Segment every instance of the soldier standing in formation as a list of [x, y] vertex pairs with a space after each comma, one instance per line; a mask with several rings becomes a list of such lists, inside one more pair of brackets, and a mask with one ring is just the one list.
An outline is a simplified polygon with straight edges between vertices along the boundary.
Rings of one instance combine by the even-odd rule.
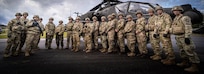
[[101, 17], [101, 22], [100, 26], [99, 31], [101, 37], [102, 49], [99, 50], [104, 53], [105, 52], [107, 52], [107, 35], [106, 31], [107, 27], [106, 17], [104, 16]]
[[43, 19], [41, 18], [40, 17], [39, 21], [41, 24], [40, 25], [42, 32], [39, 33], [38, 36], [39, 37], [36, 43], [37, 45], [36, 46], [37, 50], [41, 50], [40, 49], [38, 45], [40, 41], [41, 37], [42, 35], [43, 37], [43, 32], [45, 29], [43, 24], [42, 23]]
[[115, 36], [114, 38], [115, 34], [115, 24], [116, 24], [113, 19], [113, 16], [112, 15], [108, 15], [108, 20], [106, 34], [107, 32], [108, 44], [109, 47], [107, 53], [112, 53], [114, 49], [114, 40]]
[[[176, 6], [172, 8], [172, 11], [176, 16], [173, 21], [172, 26], [170, 30], [171, 33], [175, 35], [176, 43], [177, 41], [177, 46], [179, 47], [180, 51], [180, 55], [182, 59], [182, 62], [181, 63], [177, 63], [177, 66], [184, 67], [188, 67], [188, 68], [183, 69], [188, 72], [197, 72], [199, 71], [198, 66], [199, 62], [200, 64], [200, 58], [199, 60], [197, 53], [193, 50], [195, 50], [195, 46], [191, 38], [192, 30], [192, 25], [190, 17], [186, 16], [184, 16], [184, 15], [180, 13], [183, 12], [183, 8], [179, 6]], [[191, 66], [189, 67], [187, 66], [191, 63]]]
[[124, 30], [125, 36], [126, 34], [127, 44], [128, 48], [130, 51], [127, 55], [131, 57], [134, 56], [135, 56], [135, 50], [136, 36], [135, 32], [136, 26], [135, 21], [134, 23], [133, 19], [131, 15], [127, 15], [126, 17], [128, 22], [126, 24]]
[[150, 42], [154, 53], [155, 54], [149, 57], [153, 60], [160, 60], [161, 59], [160, 54], [161, 56], [160, 52], [161, 54], [159, 39], [159, 34], [157, 30], [158, 29], [154, 30], [156, 29], [154, 28], [158, 28], [158, 25], [157, 27], [155, 23], [156, 23], [157, 16], [153, 13], [155, 12], [154, 9], [150, 8], [149, 7], [148, 12], [150, 16], [148, 20], [148, 22], [146, 26], [146, 30], [147, 29], [149, 33], [149, 36]]
[[26, 12], [24, 12], [22, 17], [21, 20], [23, 23], [23, 25], [25, 29], [23, 30], [22, 31], [21, 36], [21, 40], [18, 48], [16, 53], [18, 54], [18, 53], [22, 52], [22, 48], [24, 45], [26, 37], [26, 28], [25, 27], [27, 23], [29, 20], [27, 19], [28, 13]]
[[143, 57], [148, 53], [146, 45], [147, 42], [145, 41], [147, 40], [146, 37], [145, 29], [146, 21], [144, 17], [142, 15], [144, 14], [140, 11], [137, 11], [136, 14], [137, 18], [136, 23], [136, 40], [137, 38], [139, 52], [141, 52], [136, 56], [140, 56]]
[[61, 21], [60, 19], [59, 24], [55, 29], [56, 40], [57, 48], [55, 49], [59, 49], [59, 45], [61, 44], [61, 48], [62, 50], [64, 45], [63, 40], [63, 36], [65, 28], [65, 27], [62, 20]]
[[29, 21], [27, 25], [26, 24], [27, 30], [26, 43], [25, 52], [25, 56], [30, 56], [31, 53], [34, 53], [32, 52], [34, 48], [33, 47], [32, 45], [36, 45], [34, 43], [34, 41], [38, 39], [39, 36], [36, 34], [39, 34], [41, 31], [40, 24], [39, 26], [40, 22], [37, 20], [39, 20], [39, 16], [38, 15], [34, 15], [33, 18], [33, 20]]
[[[21, 13], [17, 13], [15, 14], [16, 18], [15, 18], [10, 21], [9, 20], [8, 27], [8, 32], [7, 37], [8, 35], [7, 44], [7, 45], [4, 52], [4, 57], [9, 57], [10, 55], [14, 56], [18, 55], [16, 54], [16, 50], [20, 42], [21, 35], [19, 34], [21, 34], [24, 27], [23, 28], [23, 24], [20, 19], [20, 17], [23, 15]], [[11, 48], [11, 52], [10, 54], [10, 50]]]
[[119, 16], [119, 21], [118, 19], [115, 31], [117, 35], [116, 34], [117, 38], [117, 42], [119, 46], [120, 50], [120, 53], [124, 53], [125, 51], [125, 43], [124, 39], [125, 41], [124, 36], [123, 30], [125, 26], [124, 27], [125, 23], [124, 17], [123, 13], [119, 13], [118, 18]]
[[46, 36], [46, 40], [45, 45], [47, 49], [52, 49], [51, 46], [51, 45], [53, 38], [55, 31], [54, 33], [55, 29], [55, 24], [53, 22], [54, 19], [51, 17], [50, 19], [49, 17], [49, 21], [46, 25], [45, 28]]
[[98, 42], [99, 28], [99, 22], [96, 20], [98, 20], [96, 16], [95, 16], [92, 18], [94, 27], [93, 36], [93, 40], [94, 48], [97, 49], [98, 49]]
[[94, 28], [95, 25], [94, 25], [91, 23], [89, 18], [87, 18], [85, 19], [86, 23], [84, 24], [83, 33], [85, 34], [84, 38], [85, 46], [85, 50], [83, 50], [87, 53], [88, 53], [92, 51], [92, 42], [93, 44], [92, 39], [92, 35]]
[[66, 24], [65, 29], [66, 27], [67, 37], [67, 45], [65, 49], [69, 49], [69, 45], [71, 44], [71, 49], [73, 49], [73, 40], [72, 36], [73, 38], [72, 34], [73, 36], [72, 32], [72, 28], [74, 24], [73, 22], [73, 18], [71, 17], [68, 18], [69, 22]]
[[80, 41], [80, 35], [82, 32], [83, 27], [83, 23], [80, 22], [80, 17], [76, 17], [76, 22], [75, 22], [73, 27], [72, 28], [73, 33], [72, 31], [73, 35], [73, 49], [70, 51], [78, 52], [79, 51]]
[[[175, 56], [172, 46], [171, 37], [170, 39], [169, 29], [171, 26], [172, 19], [171, 19], [170, 15], [164, 12], [162, 7], [161, 6], [157, 6], [156, 9], [156, 13], [157, 11], [158, 18], [156, 22], [156, 26], [160, 27], [158, 28], [154, 28], [159, 31], [159, 36], [162, 46], [163, 51], [164, 51], [165, 55], [166, 58], [160, 61], [164, 64], [167, 65], [171, 65], [175, 64]], [[160, 54], [160, 58], [161, 57], [161, 53]], [[163, 52], [161, 50], [160, 52]]]

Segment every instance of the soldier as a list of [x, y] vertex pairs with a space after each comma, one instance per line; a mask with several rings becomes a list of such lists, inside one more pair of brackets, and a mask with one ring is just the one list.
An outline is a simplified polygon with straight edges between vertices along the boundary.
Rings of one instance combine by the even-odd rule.
[[182, 14], [183, 10], [183, 8], [179, 6], [176, 6], [172, 8], [172, 11], [176, 16], [173, 21], [172, 25], [172, 29], [171, 27], [170, 32], [174, 34], [175, 36], [176, 42], [178, 43], [176, 43], [180, 50], [180, 55], [182, 59], [182, 62], [181, 63], [177, 63], [177, 66], [183, 67], [187, 67], [189, 64], [190, 62], [191, 64], [191, 66], [187, 68], [184, 69], [185, 71], [190, 72], [197, 72], [199, 71], [198, 66], [198, 65], [200, 62], [200, 60], [197, 54], [194, 50], [195, 50], [195, 46], [191, 38], [192, 30], [192, 25], [190, 17], [186, 16], [185, 16]]
[[[172, 46], [171, 37], [170, 39], [169, 29], [171, 26], [172, 19], [171, 19], [170, 15], [164, 12], [163, 13], [163, 8], [161, 6], [157, 6], [156, 9], [156, 11], [158, 15], [158, 19], [156, 21], [156, 26], [160, 27], [158, 28], [154, 28], [159, 32], [159, 36], [162, 46], [162, 48], [165, 54], [166, 58], [160, 61], [164, 64], [167, 65], [171, 65], [175, 64], [175, 57], [174, 52]], [[161, 53], [160, 54], [161, 56]]]
[[59, 49], [59, 45], [61, 44], [61, 49], [63, 49], [63, 36], [65, 28], [62, 20], [60, 20], [59, 23], [60, 24], [56, 27], [55, 32], [56, 36], [56, 40], [57, 48], [55, 49]]
[[135, 47], [136, 39], [135, 30], [136, 26], [134, 21], [133, 20], [131, 15], [127, 15], [126, 17], [128, 21], [125, 26], [124, 31], [124, 32], [126, 36], [128, 49], [130, 50], [130, 53], [126, 54], [131, 57], [134, 56], [135, 56]]
[[[118, 42], [117, 39], [118, 41], [117, 34], [116, 32], [114, 38], [114, 43], [115, 49], [112, 50], [115, 52], [118, 50], [115, 48], [118, 48], [118, 44], [117, 46]], [[115, 25], [116, 26], [118, 22], [118, 18], [117, 20], [116, 15], [115, 13], [110, 14], [112, 15], [113, 22]]]
[[137, 10], [136, 15], [138, 19], [136, 21], [136, 36], [138, 44], [138, 47], [140, 54], [136, 55], [139, 56], [143, 57], [148, 53], [147, 49], [146, 42], [147, 44], [146, 39], [147, 41], [146, 36], [145, 29], [146, 21], [144, 17], [142, 15], [144, 14], [140, 11], [138, 11]]
[[49, 22], [47, 23], [45, 27], [46, 37], [46, 41], [45, 45], [47, 49], [52, 49], [51, 46], [52, 41], [55, 31], [54, 33], [55, 29], [55, 24], [53, 22], [54, 19], [51, 17], [50, 19], [49, 17]]
[[125, 52], [125, 44], [124, 37], [123, 30], [125, 26], [123, 25], [125, 25], [125, 21], [123, 17], [124, 17], [123, 13], [119, 13], [118, 18], [119, 16], [119, 21], [118, 19], [115, 31], [117, 35], [117, 41], [119, 42], [117, 42], [119, 46], [120, 50], [120, 54]]
[[[41, 31], [36, 34], [38, 36], [34, 36], [37, 37], [34, 39], [38, 39], [33, 41], [33, 45], [32, 49], [36, 50], [40, 50], [39, 49], [38, 45], [40, 40], [41, 34], [43, 37], [44, 26], [41, 22], [41, 18], [39, 18], [38, 22], [39, 26], [36, 26], [40, 28], [39, 30]], [[32, 52], [34, 52], [33, 50]]]
[[105, 52], [107, 52], [107, 32], [106, 34], [107, 25], [106, 18], [107, 17], [103, 16], [101, 18], [101, 23], [99, 29], [99, 34], [100, 32], [102, 46], [104, 48], [100, 49], [100, 51], [104, 53]]
[[91, 52], [92, 48], [92, 35], [94, 28], [95, 24], [94, 26], [91, 22], [90, 24], [90, 19], [88, 18], [85, 19], [86, 23], [84, 26], [83, 31], [83, 32], [85, 35], [84, 40], [86, 49], [85, 47], [86, 54], [87, 53]]
[[107, 30], [106, 30], [108, 41], [108, 45], [109, 47], [107, 53], [112, 53], [114, 49], [114, 43], [115, 29], [115, 23], [113, 19], [113, 16], [112, 15], [108, 15], [108, 20], [109, 20], [107, 24]]
[[[73, 18], [71, 17], [68, 18], [69, 22], [66, 25], [65, 27], [66, 27], [66, 31], [67, 31], [67, 45], [65, 49], [69, 49], [69, 45], [71, 44], [72, 45], [72, 49], [73, 49], [73, 38], [72, 38], [72, 28], [74, 24], [73, 22]], [[72, 43], [72, 44], [71, 44]]]
[[159, 35], [157, 31], [156, 30], [154, 31], [155, 28], [159, 28], [156, 26], [155, 25], [157, 17], [154, 13], [154, 9], [150, 8], [149, 7], [148, 12], [150, 16], [148, 20], [148, 22], [145, 29], [147, 29], [145, 30], [149, 32], [149, 37], [150, 41], [154, 54], [154, 55], [149, 57], [153, 60], [157, 60], [161, 59], [160, 55], [161, 51], [159, 41], [160, 43], [159, 39]]
[[34, 41], [34, 42], [36, 45], [37, 50], [41, 49], [39, 48], [38, 45], [40, 41], [41, 36], [43, 36], [43, 32], [45, 29], [43, 24], [42, 23], [43, 19], [41, 17], [39, 20], [39, 26], [41, 27], [42, 33], [38, 34], [38, 38], [39, 37], [37, 41]]
[[35, 46], [34, 41], [38, 39], [39, 36], [36, 34], [38, 34], [42, 31], [40, 27], [39, 23], [38, 19], [39, 21], [39, 16], [38, 15], [34, 15], [33, 18], [33, 20], [29, 21], [27, 25], [26, 24], [27, 29], [26, 44], [25, 51], [25, 55], [26, 57], [30, 56], [31, 52], [32, 54], [32, 48], [33, 50], [32, 45], [34, 44]]
[[17, 17], [13, 19], [8, 22], [8, 27], [7, 25], [8, 31], [8, 35], [7, 33], [8, 38], [7, 41], [7, 45], [4, 52], [4, 57], [6, 58], [10, 56], [10, 49], [13, 49], [11, 51], [11, 55], [15, 56], [19, 54], [16, 53], [16, 50], [20, 42], [20, 39], [21, 35], [19, 35], [23, 32], [20, 30], [23, 30], [24, 26], [23, 28], [23, 23], [21, 22], [20, 17], [22, 16], [21, 13], [17, 13], [14, 15]]
[[99, 28], [99, 22], [96, 20], [98, 20], [96, 16], [95, 16], [93, 17], [92, 17], [94, 28], [93, 37], [94, 41], [93, 39], [94, 47], [96, 49], [98, 49], [98, 42]]
[[76, 23], [75, 21], [73, 28], [72, 26], [73, 33], [72, 31], [73, 35], [73, 49], [70, 51], [78, 52], [79, 51], [80, 43], [80, 35], [82, 32], [83, 27], [83, 23], [80, 22], [80, 17], [76, 17]]
[[[21, 40], [18, 48], [16, 53], [18, 54], [18, 53], [22, 52], [22, 48], [24, 45], [26, 37], [26, 28], [22, 31], [21, 36]], [[24, 12], [22, 17], [21, 20], [23, 23], [24, 28], [29, 20], [27, 19], [28, 13], [26, 12]]]

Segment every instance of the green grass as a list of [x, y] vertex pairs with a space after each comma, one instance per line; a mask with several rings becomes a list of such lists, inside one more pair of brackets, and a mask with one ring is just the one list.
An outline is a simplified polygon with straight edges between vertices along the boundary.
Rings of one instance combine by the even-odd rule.
[[[4, 33], [3, 31], [0, 35], [0, 39], [7, 39], [7, 31], [6, 29]], [[45, 30], [43, 33], [43, 37], [42, 35], [41, 38], [45, 38], [46, 36]], [[64, 32], [64, 38], [66, 38], [67, 34], [67, 32]], [[54, 35], [54, 37], [55, 37], [55, 36]]]

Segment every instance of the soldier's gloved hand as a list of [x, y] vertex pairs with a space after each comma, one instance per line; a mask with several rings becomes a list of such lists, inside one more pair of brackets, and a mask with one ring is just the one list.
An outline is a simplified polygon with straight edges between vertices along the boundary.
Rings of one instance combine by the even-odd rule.
[[160, 35], [158, 34], [153, 34], [153, 37], [156, 38]]
[[31, 25], [36, 26], [38, 25], [38, 22], [32, 22], [34, 23]]
[[17, 25], [20, 25], [22, 23], [18, 22], [17, 21]]
[[185, 38], [185, 42], [188, 46], [190, 43], [190, 39], [189, 38]]
[[24, 24], [28, 23], [26, 22], [28, 21], [24, 21]]
[[167, 37], [169, 35], [167, 34], [163, 34], [163, 37]]

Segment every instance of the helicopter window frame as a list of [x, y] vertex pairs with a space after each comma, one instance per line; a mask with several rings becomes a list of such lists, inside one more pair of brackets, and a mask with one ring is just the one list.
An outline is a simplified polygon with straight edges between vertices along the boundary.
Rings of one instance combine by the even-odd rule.
[[[145, 3], [141, 3], [131, 2], [129, 5], [129, 7], [128, 12], [134, 14], [139, 10], [142, 11], [143, 15], [149, 15], [148, 12], [149, 7], [150, 8], [154, 8], [150, 5]], [[135, 8], [136, 7], [138, 8]]]
[[123, 13], [127, 13], [128, 8], [129, 4], [128, 2], [124, 2], [124, 3], [117, 4], [115, 7], [116, 14], [117, 13], [122, 12]]

